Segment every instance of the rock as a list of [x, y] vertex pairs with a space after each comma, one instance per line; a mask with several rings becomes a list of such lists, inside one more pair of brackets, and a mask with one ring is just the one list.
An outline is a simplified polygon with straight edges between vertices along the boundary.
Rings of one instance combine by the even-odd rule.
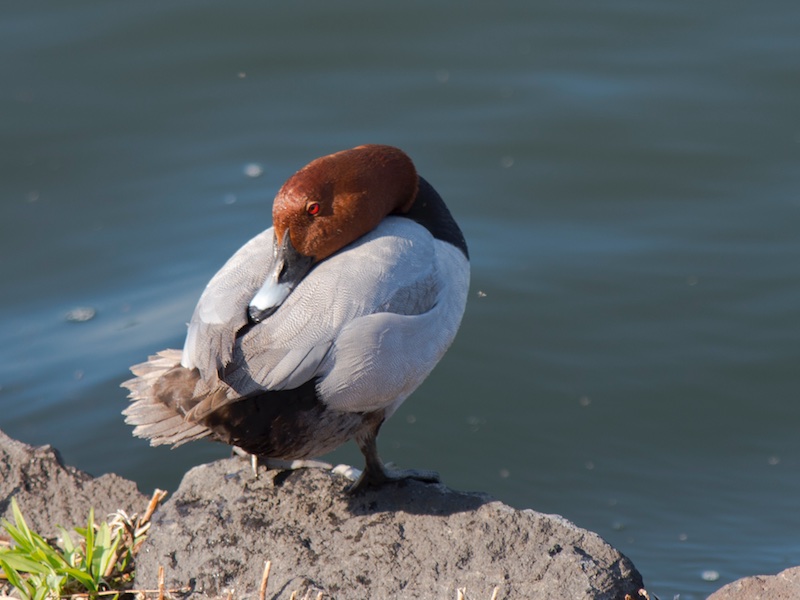
[[65, 466], [57, 451], [49, 446], [34, 447], [12, 439], [0, 430], [0, 516], [13, 522], [10, 500], [15, 497], [29, 526], [42, 535], [53, 536], [57, 534], [56, 525], [70, 529], [76, 526], [85, 527], [90, 507], [94, 507], [96, 518], [100, 520], [119, 509], [141, 513], [147, 507], [148, 498], [139, 493], [135, 483], [113, 474], [95, 478], [73, 467]]
[[800, 598], [800, 567], [793, 567], [771, 576], [755, 576], [743, 578], [726, 585], [711, 595], [707, 600], [792, 600]]
[[643, 579], [630, 561], [595, 534], [579, 528], [561, 517], [514, 509], [481, 494], [456, 492], [443, 486], [406, 481], [353, 497], [343, 492], [348, 482], [342, 477], [323, 470], [269, 471], [260, 467], [258, 479], [244, 460], [232, 458], [197, 467], [187, 473], [177, 491], [155, 515], [151, 532], [137, 559], [136, 588], [155, 589], [159, 565], [165, 568], [167, 588], [179, 588], [191, 583], [192, 597], [257, 597], [265, 561], [271, 561], [267, 598], [288, 599], [294, 590], [315, 599], [320, 591], [326, 599], [403, 598], [457, 598], [457, 588], [466, 588], [466, 598], [490, 600], [495, 587], [499, 588], [498, 598], [531, 598], [610, 599], [638, 598]]
[[[453, 491], [443, 486], [404, 481], [353, 498], [343, 491], [348, 483], [343, 477], [323, 470], [271, 471], [261, 468], [257, 479], [245, 461], [230, 458], [194, 468], [185, 477], [177, 492], [154, 516], [149, 536], [137, 558], [136, 588], [156, 589], [159, 566], [165, 567], [167, 589], [192, 584], [191, 598], [226, 597], [231, 590], [234, 598], [257, 597], [265, 560], [272, 561], [267, 598], [288, 599], [293, 591], [315, 598], [320, 591], [325, 599], [374, 598], [457, 598], [457, 588], [466, 588], [466, 599], [490, 599], [496, 586], [499, 598], [530, 598], [611, 599], [638, 598], [643, 580], [629, 560], [595, 535], [557, 516], [515, 510], [485, 495]], [[11, 520], [10, 499], [15, 496], [30, 526], [46, 536], [57, 534], [55, 526], [84, 526], [91, 506], [100, 520], [118, 509], [142, 513], [148, 503], [134, 483], [112, 474], [96, 478], [64, 464], [56, 450], [48, 446], [35, 448], [10, 438], [0, 431], [0, 516]]]

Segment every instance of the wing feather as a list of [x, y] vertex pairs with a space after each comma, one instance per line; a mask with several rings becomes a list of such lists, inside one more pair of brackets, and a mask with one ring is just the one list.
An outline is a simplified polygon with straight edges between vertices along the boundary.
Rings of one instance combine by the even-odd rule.
[[187, 368], [198, 368], [204, 382], [214, 381], [217, 375], [231, 360], [234, 350], [236, 333], [247, 323], [247, 308], [253, 296], [262, 285], [274, 259], [273, 245], [275, 237], [271, 228], [253, 238], [235, 253], [208, 283], [196, 307], [189, 326], [180, 364]]
[[330, 353], [332, 366], [327, 377], [320, 381], [318, 388], [327, 405], [333, 409], [351, 412], [361, 412], [385, 409], [387, 418], [425, 380], [454, 340], [464, 311], [469, 283], [469, 268], [465, 257], [448, 244], [436, 242], [436, 256], [433, 263], [440, 273], [448, 273], [446, 278], [433, 278], [434, 284], [424, 290], [417, 290], [422, 296], [435, 299], [425, 312], [418, 314], [377, 313], [354, 320], [342, 331]]
[[[199, 369], [210, 396], [188, 414], [193, 421], [239, 398], [268, 391], [294, 389], [316, 378], [321, 400], [334, 409], [356, 412], [396, 407], [425, 378], [452, 341], [463, 313], [469, 276], [467, 260], [455, 249], [443, 259], [440, 247], [450, 245], [434, 239], [427, 230], [407, 218], [389, 217], [370, 233], [316, 266], [274, 314], [236, 338], [237, 332], [247, 323], [246, 308], [269, 270], [273, 259], [273, 232], [268, 229], [241, 248], [207, 286], [192, 317], [181, 364]], [[450, 283], [453, 268], [457, 269], [456, 285]]]

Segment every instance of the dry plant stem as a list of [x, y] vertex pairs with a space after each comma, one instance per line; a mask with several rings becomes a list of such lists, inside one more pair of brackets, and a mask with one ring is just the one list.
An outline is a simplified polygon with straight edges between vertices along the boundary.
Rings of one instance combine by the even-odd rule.
[[165, 580], [165, 575], [163, 566], [159, 566], [158, 571], [158, 600], [164, 600]]
[[494, 589], [490, 600], [497, 600], [499, 592], [499, 586], [496, 586]]
[[267, 560], [265, 563], [265, 565], [260, 585], [259, 592], [259, 600], [265, 600], [266, 596], [267, 587], [271, 565], [271, 561]]
[[[160, 591], [156, 589], [131, 589], [127, 590], [112, 590], [95, 592], [91, 592], [91, 594], [84, 592], [59, 596], [62, 600], [67, 598], [72, 599], [86, 598], [90, 595], [93, 597], [112, 596], [114, 595], [118, 596], [122, 594], [129, 594], [133, 595], [140, 594], [144, 595], [157, 593]], [[178, 595], [188, 594], [191, 590], [191, 586], [188, 585], [181, 588], [168, 589], [162, 590], [167, 594], [180, 594]]]
[[140, 549], [142, 544], [144, 543], [145, 539], [141, 539], [132, 547], [132, 552], [134, 556], [138, 553]]
[[108, 566], [102, 576], [107, 579], [110, 578], [113, 572], [116, 568], [119, 561], [121, 555], [125, 550], [124, 548], [118, 547], [114, 554], [113, 559], [109, 562]]
[[165, 490], [156, 489], [153, 494], [153, 495], [143, 516], [139, 520], [139, 527], [148, 522], [152, 516], [159, 504], [163, 501], [167, 494]]

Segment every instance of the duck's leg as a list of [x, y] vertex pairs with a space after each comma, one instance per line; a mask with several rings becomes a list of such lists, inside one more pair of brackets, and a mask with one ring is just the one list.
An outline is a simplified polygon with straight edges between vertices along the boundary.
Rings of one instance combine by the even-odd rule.
[[258, 469], [258, 456], [254, 454], [249, 453], [243, 449], [237, 446], [232, 446], [232, 454], [239, 456], [243, 458], [249, 459], [251, 465], [251, 469], [254, 477], [257, 478], [258, 476], [257, 467]]
[[430, 483], [438, 483], [440, 479], [437, 472], [429, 470], [401, 470], [387, 468], [380, 459], [377, 452], [377, 437], [382, 421], [374, 427], [369, 429], [355, 438], [365, 458], [366, 465], [361, 475], [347, 490], [351, 494], [359, 492], [370, 487], [378, 487], [388, 482], [393, 482], [405, 479], [413, 479]]
[[289, 460], [277, 459], [266, 457], [260, 457], [255, 454], [251, 454], [237, 446], [232, 446], [232, 453], [250, 460], [252, 470], [255, 477], [258, 476], [257, 469], [258, 465], [262, 464], [269, 470], [294, 470], [304, 468], [316, 468], [324, 470], [330, 470], [334, 467], [327, 462], [312, 460]]

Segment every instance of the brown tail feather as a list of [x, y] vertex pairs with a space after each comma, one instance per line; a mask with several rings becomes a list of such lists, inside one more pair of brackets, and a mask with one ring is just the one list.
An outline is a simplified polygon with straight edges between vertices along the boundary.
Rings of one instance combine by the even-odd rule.
[[205, 437], [212, 433], [209, 429], [191, 420], [187, 420], [182, 409], [184, 403], [192, 405], [198, 400], [193, 398], [193, 390], [190, 372], [185, 373], [187, 385], [180, 397], [175, 397], [174, 393], [168, 398], [162, 397], [157, 393], [158, 384], [163, 376], [176, 368], [180, 369], [181, 351], [169, 349], [149, 357], [148, 361], [131, 367], [131, 371], [137, 376], [121, 384], [130, 391], [129, 397], [133, 403], [122, 412], [126, 417], [125, 422], [136, 427], [132, 433], [138, 437], [149, 439], [152, 446], [170, 444], [175, 447], [191, 441]]

